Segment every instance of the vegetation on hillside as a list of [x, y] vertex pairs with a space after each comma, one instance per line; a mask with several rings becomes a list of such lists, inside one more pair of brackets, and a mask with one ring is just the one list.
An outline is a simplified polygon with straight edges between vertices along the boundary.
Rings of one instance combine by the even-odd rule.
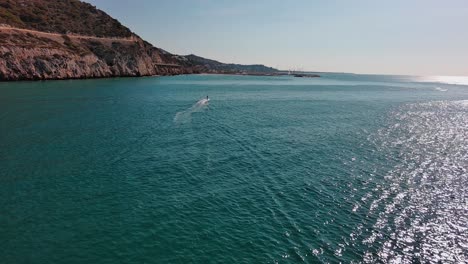
[[257, 64], [253, 65], [229, 64], [219, 62], [214, 60], [208, 59], [191, 54], [191, 55], [184, 56], [185, 60], [185, 64], [189, 66], [200, 66], [204, 67], [204, 71], [213, 72], [221, 72], [228, 73], [230, 72], [235, 73], [239, 72], [254, 73], [273, 73], [279, 71], [273, 68], [262, 65]]
[[[119, 76], [168, 75], [187, 73], [220, 73], [249, 74], [254, 73], [268, 74], [278, 72], [275, 69], [261, 65], [249, 65], [227, 64], [193, 55], [183, 56], [175, 55], [155, 47], [149, 43], [137, 37], [129, 40], [106, 39], [110, 38], [123, 38], [135, 36], [130, 30], [102, 11], [87, 3], [76, 0], [0, 0], [0, 26], [4, 24], [12, 27], [42, 31], [38, 33], [22, 30], [0, 29], [0, 80], [16, 80], [106, 77]], [[81, 37], [84, 36], [108, 37], [105, 39]], [[46, 34], [42, 32], [49, 32], [61, 34]], [[73, 34], [82, 36], [77, 37]]]
[[7, 24], [11, 26], [16, 27], [63, 34], [70, 33], [93, 36], [104, 37], [130, 37], [132, 32], [115, 19], [90, 4], [76, 0], [0, 0], [0, 24]]

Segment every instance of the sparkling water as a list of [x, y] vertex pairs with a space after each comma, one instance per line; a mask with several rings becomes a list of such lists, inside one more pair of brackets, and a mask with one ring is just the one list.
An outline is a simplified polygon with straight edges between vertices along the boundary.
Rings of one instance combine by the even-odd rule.
[[333, 74], [324, 74], [320, 78], [266, 77], [214, 75], [35, 82], [0, 83], [0, 258], [2, 263], [369, 263], [468, 263], [468, 123], [468, 79], [463, 77], [425, 77]]

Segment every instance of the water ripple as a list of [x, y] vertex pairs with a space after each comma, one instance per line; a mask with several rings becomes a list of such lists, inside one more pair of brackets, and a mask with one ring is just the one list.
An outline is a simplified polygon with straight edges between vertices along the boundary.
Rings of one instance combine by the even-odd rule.
[[[368, 209], [368, 215], [377, 215], [369, 235], [363, 237], [362, 241], [369, 249], [364, 256], [364, 262], [411, 263], [417, 262], [430, 263], [464, 263], [468, 262], [468, 179], [468, 106], [466, 101], [441, 101], [435, 102], [410, 104], [400, 108], [391, 114], [391, 125], [379, 131], [375, 139], [380, 142], [380, 151], [385, 152], [398, 151], [399, 163], [384, 177], [387, 183], [377, 190], [378, 196], [374, 198]], [[372, 197], [376, 193], [368, 193], [361, 198], [362, 202]], [[360, 210], [357, 205], [355, 211]]]

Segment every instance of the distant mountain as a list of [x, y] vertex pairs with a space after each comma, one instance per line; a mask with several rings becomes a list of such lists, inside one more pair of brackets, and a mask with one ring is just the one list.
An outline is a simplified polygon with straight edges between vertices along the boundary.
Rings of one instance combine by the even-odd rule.
[[141, 38], [119, 22], [102, 11], [87, 3], [76, 0], [0, 0], [0, 80], [26, 80], [115, 77], [120, 76], [133, 76], [166, 75], [200, 73], [257, 73], [276, 72], [276, 70], [262, 65], [249, 65], [227, 64], [193, 55], [184, 56], [176, 55], [155, 47]]
[[192, 67], [202, 67], [203, 71], [210, 72], [235, 73], [275, 73], [279, 71], [273, 68], [258, 64], [254, 65], [228, 64], [222, 63], [215, 60], [208, 59], [191, 54], [183, 57], [188, 60], [186, 64]]

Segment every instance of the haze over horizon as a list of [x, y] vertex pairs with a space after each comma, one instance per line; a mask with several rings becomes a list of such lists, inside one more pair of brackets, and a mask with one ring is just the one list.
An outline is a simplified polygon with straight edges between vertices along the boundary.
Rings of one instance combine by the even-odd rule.
[[278, 0], [232, 1], [198, 0], [160, 1], [140, 0], [131, 2], [120, 0], [86, 0], [109, 14], [146, 40], [159, 47], [176, 54], [194, 54], [228, 63], [251, 64], [262, 64], [285, 70], [293, 68], [307, 71], [330, 72], [344, 72], [378, 74], [427, 75], [449, 75], [468, 76], [468, 68], [465, 63], [468, 59], [468, 37], [465, 33], [468, 22], [468, 2], [460, 0], [442, 1], [406, 1], [378, 2], [366, 0], [351, 1], [317, 1], [313, 3], [305, 0], [297, 1], [293, 4]]

